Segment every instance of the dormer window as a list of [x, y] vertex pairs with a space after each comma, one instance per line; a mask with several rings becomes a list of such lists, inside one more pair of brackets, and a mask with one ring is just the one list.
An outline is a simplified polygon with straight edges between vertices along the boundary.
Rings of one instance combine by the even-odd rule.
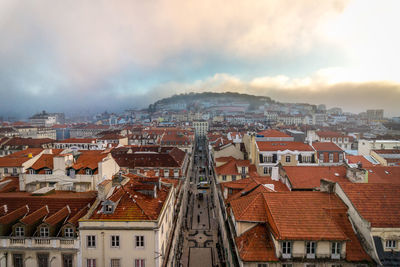
[[87, 170], [86, 168], [86, 175], [92, 175], [92, 170], [88, 168]]
[[69, 227], [66, 227], [64, 230], [64, 237], [69, 238], [73, 238], [74, 236], [74, 232], [73, 228]]
[[49, 237], [49, 228], [47, 227], [41, 227], [40, 230], [40, 237]]
[[107, 200], [103, 202], [103, 213], [106, 214], [112, 214], [114, 212], [115, 204], [114, 202], [110, 200]]
[[23, 226], [19, 226], [15, 228], [15, 236], [18, 237], [24, 237], [24, 228]]
[[31, 174], [35, 174], [35, 170], [33, 169], [29, 169], [28, 173]]
[[289, 241], [283, 241], [282, 244], [282, 257], [285, 258], [291, 258], [292, 250], [292, 243]]
[[390, 249], [395, 249], [396, 247], [396, 242], [397, 244], [396, 240], [386, 240], [385, 248]]
[[307, 258], [311, 258], [314, 259], [315, 257], [316, 247], [316, 243], [311, 241], [310, 242], [306, 242], [306, 254]]
[[340, 259], [341, 247], [341, 243], [337, 242], [332, 242], [331, 245], [331, 258], [334, 259]]
[[52, 174], [52, 170], [50, 169], [46, 169], [45, 172], [45, 174]]

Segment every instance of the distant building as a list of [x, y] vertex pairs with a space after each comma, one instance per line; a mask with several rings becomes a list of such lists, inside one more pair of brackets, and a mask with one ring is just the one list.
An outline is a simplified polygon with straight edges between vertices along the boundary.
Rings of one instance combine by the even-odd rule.
[[371, 152], [371, 150], [382, 149], [400, 149], [400, 140], [374, 140], [360, 139], [358, 143], [358, 154], [360, 155], [369, 156]]
[[193, 124], [193, 126], [195, 130], [195, 136], [198, 137], [204, 137], [206, 136], [209, 129], [209, 125], [207, 121], [194, 121]]
[[57, 117], [56, 115], [50, 114], [45, 111], [44, 111], [41, 113], [36, 114], [29, 118], [30, 123], [34, 126], [49, 127], [54, 125], [57, 121]]
[[383, 120], [384, 112], [384, 110], [382, 109], [370, 109], [372, 110], [367, 110], [367, 117], [369, 121], [379, 120]]

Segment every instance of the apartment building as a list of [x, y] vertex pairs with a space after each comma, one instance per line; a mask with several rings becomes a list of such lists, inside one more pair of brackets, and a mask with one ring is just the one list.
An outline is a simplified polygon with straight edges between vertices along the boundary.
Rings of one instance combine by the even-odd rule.
[[228, 208], [231, 215], [229, 223], [233, 232], [233, 238], [238, 256], [240, 266], [250, 266], [254, 267], [265, 266], [367, 266], [374, 262], [363, 248], [353, 229], [349, 220], [346, 215], [347, 207], [335, 194], [319, 192], [270, 192], [253, 190], [253, 191], [231, 201]]
[[310, 144], [313, 147], [317, 154], [317, 161], [319, 165], [324, 166], [328, 166], [340, 165], [344, 163], [345, 161], [345, 154], [343, 150], [333, 142], [315, 142]]
[[[258, 174], [262, 176], [269, 175], [276, 177], [278, 164], [285, 166], [310, 166], [317, 165], [316, 156], [316, 152], [310, 145], [299, 142], [289, 141], [256, 141], [256, 153], [258, 156], [255, 161], [255, 166], [256, 164]], [[273, 173], [273, 168], [275, 171], [275, 176]]]
[[360, 139], [358, 143], [358, 154], [360, 155], [369, 156], [371, 152], [371, 150], [394, 149], [399, 149], [400, 147], [400, 140], [376, 140]]
[[114, 180], [109, 197], [105, 197], [92, 212], [80, 220], [79, 224], [82, 243], [82, 261], [81, 266], [89, 267], [100, 266], [108, 266], [117, 267], [121, 266], [148, 267], [161, 267], [166, 254], [167, 245], [172, 233], [171, 229], [173, 225], [175, 192], [172, 187], [160, 183], [159, 178], [139, 180], [125, 177], [121, 182]]
[[59, 190], [67, 190], [83, 192], [97, 189], [97, 185], [104, 180], [110, 180], [114, 174], [118, 173], [120, 168], [114, 159], [112, 158], [111, 153], [105, 153], [102, 151], [88, 151], [64, 153], [59, 149], [55, 149], [47, 153], [41, 155], [32, 165], [28, 167], [24, 173], [20, 174], [20, 189], [32, 192], [44, 187], [53, 187]]
[[257, 171], [254, 165], [250, 164], [250, 161], [246, 160], [239, 160], [232, 157], [226, 158], [217, 158], [216, 160], [219, 164], [215, 168], [215, 172], [218, 183], [222, 182], [233, 181], [240, 179], [243, 179], [250, 176], [250, 171], [255, 172]]
[[186, 176], [189, 159], [188, 154], [176, 147], [148, 146], [126, 146], [113, 149], [111, 153], [113, 157], [121, 168], [126, 173], [140, 173], [145, 175], [149, 172], [155, 173], [156, 176], [160, 176], [166, 178], [174, 178], [178, 179]]
[[0, 139], [0, 157], [4, 156], [9, 155], [15, 152], [24, 150], [30, 148], [52, 148], [54, 141], [53, 139], [45, 138], [36, 139], [30, 138], [13, 137], [11, 138], [6, 138]]
[[307, 140], [310, 142], [316, 142], [314, 141], [323, 142], [330, 142], [334, 143], [342, 149], [345, 150], [351, 150], [354, 146], [354, 140], [353, 136], [345, 135], [339, 132], [327, 131], [308, 131], [307, 134]]
[[80, 261], [81, 243], [79, 239], [79, 233], [78, 220], [87, 213], [96, 198], [96, 192], [75, 193], [71, 192], [62, 192], [52, 189], [44, 195], [35, 195], [24, 192], [16, 192], [0, 193], [1, 212], [0, 217], [0, 266], [26, 267], [33, 266], [61, 266], [65, 267], [80, 266]]
[[107, 148], [108, 146], [106, 140], [100, 141], [102, 140], [98, 140], [95, 138], [70, 138], [68, 139], [62, 140], [54, 142], [54, 147], [58, 149], [62, 149], [81, 150], [103, 150]]
[[25, 173], [28, 168], [34, 164], [39, 157], [44, 153], [48, 153], [50, 150], [45, 150], [41, 148], [30, 148], [2, 157], [0, 157], [0, 178], [11, 175], [13, 176], [17, 176], [20, 174]]
[[208, 121], [193, 121], [193, 126], [195, 130], [195, 136], [198, 137], [203, 137], [207, 136], [207, 133], [209, 129]]

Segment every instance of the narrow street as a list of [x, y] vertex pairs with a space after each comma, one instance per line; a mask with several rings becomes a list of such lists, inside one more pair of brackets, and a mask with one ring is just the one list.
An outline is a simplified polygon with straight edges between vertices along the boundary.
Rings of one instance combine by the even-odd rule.
[[[205, 142], [201, 141], [197, 145], [194, 151], [194, 160], [193, 169], [190, 178], [190, 186], [188, 192], [188, 206], [187, 215], [184, 221], [182, 234], [183, 236], [182, 256], [180, 262], [180, 266], [187, 267], [202, 267], [225, 266], [220, 263], [219, 256], [220, 253], [217, 248], [219, 248], [218, 239], [218, 224], [213, 205], [211, 190], [209, 185], [212, 179], [208, 174], [207, 165], [207, 153], [205, 147]], [[201, 182], [205, 184], [200, 186]]]

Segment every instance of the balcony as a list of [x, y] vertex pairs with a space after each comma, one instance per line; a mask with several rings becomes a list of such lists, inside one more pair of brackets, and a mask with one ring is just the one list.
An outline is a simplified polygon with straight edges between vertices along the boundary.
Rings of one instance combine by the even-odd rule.
[[0, 247], [7, 248], [22, 248], [26, 249], [33, 248], [31, 249], [40, 248], [44, 248], [67, 249], [79, 249], [79, 242], [77, 239], [55, 238], [47, 238], [31, 237], [27, 238], [11, 237], [0, 237]]

